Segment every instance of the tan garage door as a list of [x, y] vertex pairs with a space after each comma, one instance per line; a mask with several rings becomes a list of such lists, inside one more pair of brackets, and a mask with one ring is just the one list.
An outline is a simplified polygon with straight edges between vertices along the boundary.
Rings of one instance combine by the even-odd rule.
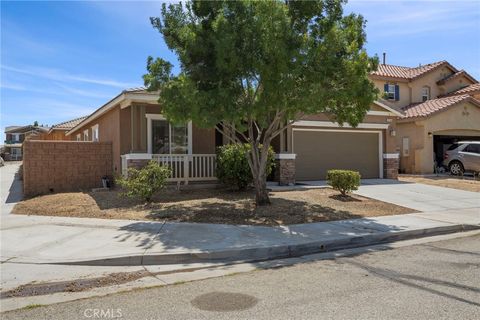
[[324, 180], [328, 169], [346, 169], [359, 171], [363, 178], [379, 178], [379, 133], [351, 132], [309, 131], [294, 130], [293, 139], [293, 151], [297, 154], [296, 163], [296, 180]]

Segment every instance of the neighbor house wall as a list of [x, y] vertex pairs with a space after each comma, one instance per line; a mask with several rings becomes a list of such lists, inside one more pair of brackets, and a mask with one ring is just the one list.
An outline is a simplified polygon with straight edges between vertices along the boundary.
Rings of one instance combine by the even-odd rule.
[[393, 100], [382, 99], [381, 101], [385, 104], [396, 109], [399, 109], [404, 106], [410, 104], [411, 98], [411, 89], [406, 81], [398, 81], [379, 79], [374, 79], [373, 82], [375, 86], [379, 91], [379, 96], [383, 98], [384, 90], [384, 85], [388, 83], [388, 84], [399, 85], [399, 101]]
[[448, 108], [433, 115], [427, 118], [418, 119], [407, 122], [397, 122], [397, 145], [402, 151], [402, 137], [409, 137], [410, 143], [410, 154], [407, 158], [400, 154], [400, 168], [407, 173], [419, 173], [423, 174], [432, 173], [434, 165], [433, 135], [480, 136], [480, 108], [467, 102]]
[[450, 93], [459, 89], [467, 86], [473, 83], [463, 75], [455, 78], [447, 82], [442, 86], [445, 88], [445, 93]]
[[47, 133], [41, 133], [36, 135], [32, 135], [28, 138], [31, 140], [47, 140], [58, 141], [56, 140], [63, 141], [67, 141], [76, 140], [75, 136], [65, 136], [66, 130], [52, 130], [51, 132]]
[[102, 187], [102, 176], [108, 176], [112, 179], [112, 144], [109, 142], [87, 142], [65, 141], [41, 141], [30, 140], [23, 143], [23, 180], [24, 194], [27, 196], [32, 196], [54, 192], [64, 192], [84, 190], [86, 191], [96, 187]]
[[89, 138], [91, 139], [92, 135], [91, 130], [92, 126], [98, 125], [99, 142], [110, 142], [112, 149], [112, 169], [114, 174], [121, 174], [121, 160], [120, 139], [128, 139], [128, 137], [121, 136], [120, 123], [120, 107], [116, 106], [96, 119], [84, 125], [70, 135], [75, 139], [76, 135], [80, 133], [83, 140], [83, 133], [85, 130], [89, 130]]
[[438, 81], [454, 73], [450, 68], [444, 66], [423, 75], [410, 83], [412, 90], [412, 99], [411, 103], [422, 102], [422, 87], [426, 86], [430, 87], [430, 99], [434, 99], [441, 95], [448, 93], [445, 89], [437, 84]]

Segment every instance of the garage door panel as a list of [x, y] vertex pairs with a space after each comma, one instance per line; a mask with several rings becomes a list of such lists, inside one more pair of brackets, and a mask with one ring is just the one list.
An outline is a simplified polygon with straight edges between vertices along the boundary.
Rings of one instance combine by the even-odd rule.
[[334, 169], [342, 169], [355, 170], [360, 172], [363, 178], [379, 178], [379, 133], [351, 132], [306, 131], [305, 131], [294, 131], [294, 151], [297, 155], [296, 162], [296, 180], [325, 180], [327, 170]]

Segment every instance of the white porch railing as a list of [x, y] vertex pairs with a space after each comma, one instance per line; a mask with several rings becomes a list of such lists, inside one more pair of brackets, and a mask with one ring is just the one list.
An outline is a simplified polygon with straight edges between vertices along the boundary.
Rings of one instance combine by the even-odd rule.
[[165, 166], [169, 166], [172, 171], [171, 177], [167, 180], [172, 181], [183, 181], [187, 183], [190, 181], [207, 181], [216, 180], [216, 154], [195, 154], [191, 155], [181, 154], [152, 154], [152, 159]]
[[191, 155], [185, 154], [126, 154], [121, 156], [121, 169], [122, 175], [126, 177], [128, 173], [128, 168], [132, 166], [135, 167], [139, 164], [131, 163], [132, 162], [154, 160], [164, 166], [168, 166], [172, 172], [168, 181], [173, 182], [185, 182], [187, 185], [189, 181], [209, 181], [216, 180], [216, 154], [195, 154]]

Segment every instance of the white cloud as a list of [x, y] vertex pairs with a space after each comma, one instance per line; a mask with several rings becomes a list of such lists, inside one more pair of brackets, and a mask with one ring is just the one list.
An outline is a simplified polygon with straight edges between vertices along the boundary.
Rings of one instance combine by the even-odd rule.
[[91, 77], [92, 76], [78, 75], [72, 74], [61, 70], [48, 68], [36, 67], [21, 67], [21, 68], [3, 65], [2, 64], [1, 68], [7, 71], [25, 74], [31, 76], [53, 80], [60, 82], [70, 82], [72, 81], [95, 84], [107, 86], [116, 87], [124, 89], [130, 87], [134, 87], [140, 85], [137, 83], [133, 83], [123, 82], [111, 79]]

